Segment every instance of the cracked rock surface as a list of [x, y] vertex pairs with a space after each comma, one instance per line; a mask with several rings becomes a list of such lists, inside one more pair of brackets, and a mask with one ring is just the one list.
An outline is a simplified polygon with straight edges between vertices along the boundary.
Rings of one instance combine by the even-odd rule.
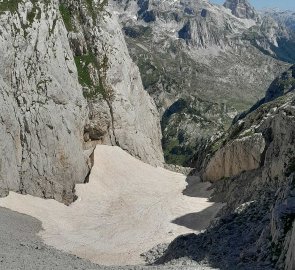
[[148, 94], [144, 91], [138, 69], [129, 56], [123, 36], [115, 17], [96, 2], [91, 3], [83, 0], [71, 1], [47, 1], [27, 0], [5, 1], [0, 2], [0, 48], [2, 52], [0, 56], [0, 108], [1, 112], [0, 123], [0, 147], [1, 151], [0, 164], [0, 196], [6, 196], [9, 190], [25, 194], [30, 194], [45, 198], [53, 198], [68, 205], [75, 200], [75, 184], [84, 182], [91, 167], [91, 154], [96, 144], [100, 143], [118, 145], [136, 157], [155, 166], [163, 164], [163, 156], [161, 146], [161, 133], [157, 109]]

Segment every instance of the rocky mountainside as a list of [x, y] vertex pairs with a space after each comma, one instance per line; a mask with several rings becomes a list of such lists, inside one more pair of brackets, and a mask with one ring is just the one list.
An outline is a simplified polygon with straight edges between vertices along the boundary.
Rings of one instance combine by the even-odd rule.
[[269, 16], [276, 20], [277, 21], [283, 24], [290, 29], [293, 29], [291, 30], [295, 31], [295, 12], [289, 10], [285, 11], [274, 9], [265, 9], [267, 10], [263, 10], [262, 15], [265, 16]]
[[270, 261], [276, 269], [293, 269], [295, 264], [294, 257], [294, 242], [295, 214], [295, 165], [294, 145], [295, 115], [295, 65], [289, 71], [284, 73], [273, 82], [265, 95], [264, 102], [255, 110], [246, 114], [244, 118], [233, 125], [223, 139], [214, 142], [210, 157], [204, 166], [203, 175], [204, 179], [216, 182], [216, 196], [224, 196], [227, 205], [223, 210], [222, 217], [232, 217], [224, 223], [236, 223], [243, 213], [247, 213], [248, 236], [255, 236], [255, 240], [243, 239], [244, 244], [248, 251], [244, 250], [239, 254], [242, 261]]
[[53, 1], [23, 0], [11, 1], [5, 0], [0, 2], [0, 46], [2, 53], [0, 57], [1, 113], [0, 146], [1, 152], [0, 165], [0, 195], [5, 195], [11, 190], [47, 198], [54, 198], [67, 204], [75, 199], [75, 183], [83, 183], [87, 178], [91, 165], [91, 154], [96, 143], [103, 143], [118, 145], [135, 156], [154, 165], [161, 165], [163, 161], [161, 145], [161, 134], [157, 109], [148, 94], [144, 91], [138, 69], [129, 56], [122, 32], [115, 17], [105, 9], [105, 2], [99, 3], [94, 1], [78, 0]]
[[237, 112], [244, 110], [261, 98], [272, 80], [281, 72], [290, 66], [278, 59], [294, 61], [295, 57], [287, 56], [287, 52], [291, 50], [290, 35], [286, 29], [273, 20], [261, 18], [247, 1], [226, 1], [225, 7], [211, 4], [206, 0], [190, 1], [186, 0], [176, 1], [134, 1], [112, 0], [113, 9], [119, 16], [131, 56], [138, 65], [143, 79], [144, 87], [154, 99], [162, 117], [163, 146], [167, 163], [173, 163], [190, 165], [193, 156], [198, 156], [197, 160], [202, 160], [202, 153], [208, 139], [214, 134], [222, 132], [228, 127]]
[[[220, 269], [280, 269], [293, 270], [295, 266], [295, 155], [294, 151], [295, 133], [295, 67], [289, 64], [295, 60], [292, 24], [273, 15], [260, 16], [246, 0], [227, 0], [223, 6], [213, 5], [204, 0], [178, 0], [174, 1], [154, 0], [112, 0], [109, 7], [106, 1], [86, 0], [1, 0], [0, 5], [0, 134], [0, 196], [6, 196], [9, 191], [54, 199], [68, 205], [76, 199], [75, 184], [89, 182], [89, 172], [93, 165], [93, 151], [97, 144], [117, 145], [135, 157], [155, 166], [162, 166], [164, 161], [161, 143], [161, 130], [164, 135], [162, 142], [166, 159], [170, 163], [192, 165], [199, 170], [201, 180], [213, 182], [214, 192], [210, 203], [203, 197], [205, 210], [168, 220], [171, 226], [194, 226], [194, 220], [208, 220], [216, 209], [213, 202], [226, 203], [209, 229], [198, 235], [192, 234], [180, 236], [168, 246], [164, 244], [146, 254], [146, 258], [153, 258], [152, 264], [183, 264], [169, 269], [185, 269], [206, 263]], [[98, 169], [106, 161], [106, 174], [93, 171], [97, 181], [97, 190], [81, 185], [92, 208], [104, 210], [102, 216], [97, 212], [87, 218], [106, 222], [110, 207], [119, 233], [114, 236], [126, 242], [119, 230], [123, 228], [118, 210], [131, 225], [131, 233], [134, 237], [134, 220], [122, 212], [130, 199], [143, 228], [151, 232], [143, 215], [150, 215], [150, 207], [155, 208], [155, 231], [162, 224], [161, 203], [168, 207], [165, 195], [174, 203], [176, 197], [167, 192], [172, 186], [171, 177], [175, 175], [183, 180], [175, 192], [191, 199], [203, 189], [193, 181], [200, 181], [199, 175], [189, 175], [184, 182], [185, 176], [171, 173], [162, 184], [156, 178], [165, 170], [150, 167], [145, 173], [135, 164], [133, 169], [117, 154], [110, 149], [110, 157], [114, 157], [123, 174], [128, 171], [133, 181], [120, 182], [128, 192], [122, 192], [116, 181], [122, 179], [113, 172], [113, 161], [104, 160], [104, 152], [98, 152]], [[0, 262], [9, 267], [21, 264], [14, 254], [23, 253], [27, 261], [34, 255], [38, 262], [47, 260], [35, 255], [39, 248], [50, 255], [49, 266], [62, 256], [66, 256], [65, 265], [71, 258], [44, 245], [36, 238], [23, 244], [19, 242], [26, 230], [12, 234], [27, 218], [0, 209], [6, 217], [2, 223], [9, 227], [10, 216], [15, 224], [2, 236], [6, 254], [1, 255]], [[47, 220], [60, 222], [52, 205], [75, 212], [57, 202], [41, 200], [45, 210], [40, 212], [34, 203], [28, 203], [31, 208]], [[85, 231], [86, 239], [93, 243], [89, 228], [96, 234], [97, 222], [94, 227], [78, 215], [77, 219]], [[148, 176], [139, 196], [143, 194], [141, 210], [134, 198], [143, 175]], [[60, 226], [72, 235], [82, 238], [74, 223], [62, 222]], [[50, 225], [58, 242], [60, 232], [69, 246], [68, 236], [56, 226]], [[94, 203], [100, 191], [106, 203], [113, 194], [115, 198], [106, 205]], [[112, 175], [114, 189], [110, 188], [108, 178], [100, 179], [101, 175]], [[13, 206], [27, 207], [20, 200], [18, 204], [11, 196]], [[181, 197], [177, 211], [186, 205]], [[112, 227], [107, 223], [105, 229], [113, 235]], [[190, 225], [175, 222], [183, 219], [189, 221]], [[45, 211], [51, 206], [52, 219]], [[14, 194], [18, 197], [29, 199], [33, 197]], [[140, 241], [145, 241], [146, 235], [139, 235]], [[77, 265], [91, 265], [77, 260]], [[167, 233], [171, 238], [174, 232], [169, 229]], [[82, 206], [80, 210], [84, 215], [86, 208]], [[36, 236], [28, 229], [27, 235]], [[121, 156], [128, 155], [121, 150]]]
[[249, 19], [258, 20], [259, 18], [258, 14], [254, 8], [250, 4], [247, 0], [238, 0], [240, 1], [232, 0], [226, 0], [223, 6], [231, 10], [232, 14], [239, 18], [245, 19]]
[[[269, 92], [275, 93], [274, 86], [278, 80], [289, 85], [290, 79], [285, 73], [276, 79], [265, 96], [266, 102], [251, 112], [247, 113], [243, 119], [232, 125], [223, 137], [213, 142], [210, 147], [211, 148], [203, 164], [201, 174], [203, 179], [214, 183], [215, 191], [211, 201], [225, 202], [226, 204], [219, 214], [219, 218], [207, 231], [200, 235], [188, 235], [180, 237], [170, 244], [166, 250], [156, 259], [156, 263], [167, 263], [180, 264], [190, 259], [192, 264], [206, 259], [211, 266], [221, 269], [284, 269], [289, 270], [294, 269], [295, 215], [295, 155], [294, 151], [295, 133], [295, 97], [294, 86], [286, 93], [282, 92], [279, 85], [275, 97], [268, 100]], [[294, 65], [290, 71], [294, 71]], [[291, 78], [295, 78], [294, 72]]]
[[236, 122], [241, 119], [242, 119], [250, 113], [257, 109], [258, 107], [279, 97], [290, 92], [294, 91], [295, 87], [295, 66], [292, 66], [290, 69], [284, 72], [273, 81], [267, 90], [266, 95], [249, 109], [246, 111], [239, 114], [235, 117], [234, 122]]

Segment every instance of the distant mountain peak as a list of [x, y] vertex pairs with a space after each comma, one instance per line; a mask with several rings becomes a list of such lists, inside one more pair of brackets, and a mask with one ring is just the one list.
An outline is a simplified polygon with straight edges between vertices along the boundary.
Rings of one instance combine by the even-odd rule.
[[256, 20], [258, 18], [258, 14], [253, 6], [246, 0], [226, 0], [224, 4], [224, 6], [232, 11], [232, 14], [239, 18], [246, 19], [252, 19]]

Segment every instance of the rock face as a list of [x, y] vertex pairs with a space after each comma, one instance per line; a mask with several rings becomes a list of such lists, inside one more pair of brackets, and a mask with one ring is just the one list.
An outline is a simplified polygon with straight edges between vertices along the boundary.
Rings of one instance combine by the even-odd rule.
[[[275, 22], [268, 28], [269, 23], [261, 19], [256, 19], [256, 13], [250, 16], [252, 8], [244, 12], [244, 18], [239, 18], [224, 7], [211, 4], [207, 1], [129, 1], [121, 0], [111, 1], [113, 12], [118, 14], [126, 39], [130, 54], [139, 67], [143, 80], [144, 87], [154, 99], [162, 118], [163, 146], [166, 162], [182, 165], [195, 166], [200, 165], [200, 161], [208, 140], [213, 134], [223, 132], [229, 127], [234, 117], [239, 111], [244, 110], [263, 97], [265, 91], [274, 78], [290, 66], [278, 60], [288, 58], [293, 48], [290, 44], [288, 53], [282, 49], [289, 41], [289, 34]], [[238, 6], [249, 6], [245, 1], [239, 1]], [[243, 8], [238, 8], [240, 14]], [[285, 38], [285, 42], [280, 38]]]
[[254, 19], [254, 20], [258, 19], [258, 15], [254, 8], [251, 5], [247, 0], [226, 0], [223, 6], [231, 10], [232, 14], [239, 18], [246, 19]]
[[267, 9], [262, 12], [263, 17], [264, 16], [269, 16], [271, 17], [280, 23], [283, 24], [290, 29], [294, 31], [295, 29], [295, 12], [290, 10], [285, 11], [276, 9]]
[[0, 46], [2, 53], [0, 57], [1, 116], [0, 146], [1, 152], [0, 165], [0, 195], [5, 195], [10, 190], [58, 200], [68, 204], [75, 199], [74, 191], [75, 184], [84, 182], [91, 166], [89, 157], [96, 143], [117, 144], [135, 156], [154, 165], [161, 165], [163, 160], [160, 142], [161, 136], [157, 111], [153, 102], [143, 88], [138, 69], [130, 58], [119, 26], [115, 17], [104, 11], [104, 3], [98, 5], [88, 1], [41, 1], [31, 0], [10, 2], [5, 0], [0, 3]]
[[[118, 146], [144, 161], [153, 165], [160, 165], [164, 162], [161, 144], [161, 134], [160, 130], [159, 114], [153, 101], [147, 92], [144, 90], [138, 68], [132, 61], [129, 55], [119, 24], [116, 21], [115, 28], [117, 30], [109, 41], [109, 45], [113, 47], [112, 53], [109, 59], [109, 68], [107, 74], [107, 80], [114, 93], [111, 102], [113, 122], [113, 138]], [[104, 25], [110, 27], [111, 23], [109, 21]], [[107, 32], [112, 31], [109, 28]]]
[[[225, 219], [236, 213], [228, 222], [235, 222], [243, 219], [249, 229], [246, 238], [255, 235], [255, 241], [242, 240], [244, 246], [253, 251], [256, 255], [245, 251], [239, 254], [241, 260], [255, 262], [262, 261], [272, 264], [275, 269], [292, 269], [294, 262], [292, 255], [294, 251], [294, 235], [293, 231], [295, 212], [294, 182], [295, 176], [294, 136], [295, 124], [295, 96], [293, 91], [281, 91], [280, 86], [275, 90], [276, 82], [280, 79], [282, 84], [289, 82], [293, 67], [288, 72], [283, 73], [272, 85], [272, 94], [269, 102], [263, 103], [232, 126], [225, 136], [213, 144], [211, 152], [204, 164], [203, 180], [217, 181], [215, 198], [222, 198], [228, 204], [221, 213], [221, 217]], [[251, 167], [249, 161], [254, 157], [260, 161]], [[241, 151], [233, 151], [241, 148], [246, 150], [241, 160]], [[235, 234], [238, 230], [238, 226], [231, 232]], [[247, 213], [245, 220], [241, 211]], [[259, 137], [262, 141], [253, 144]], [[256, 225], [252, 224], [252, 219], [256, 220]], [[219, 226], [219, 233], [223, 233]], [[266, 97], [270, 95], [268, 90]]]
[[229, 143], [225, 146], [216, 152], [208, 164], [204, 173], [203, 178], [206, 181], [216, 181], [221, 179], [235, 176], [245, 171], [248, 171], [256, 169], [260, 167], [262, 155], [265, 148], [265, 141], [261, 133], [259, 133], [252, 136], [247, 136], [243, 138], [234, 140]]
[[[109, 141], [112, 145], [117, 145], [142, 160], [153, 165], [160, 165], [164, 162], [161, 144], [161, 136], [159, 118], [159, 114], [153, 101], [143, 87], [138, 67], [133, 63], [130, 57], [119, 25], [115, 18], [105, 17], [103, 22], [99, 25], [101, 32], [99, 37], [94, 46], [101, 43], [102, 49], [106, 54], [108, 61], [108, 67], [105, 76], [105, 86], [109, 94], [104, 97], [104, 103], [108, 105], [108, 110], [110, 119], [109, 124], [109, 129], [104, 135], [103, 141]], [[95, 128], [100, 127], [100, 114], [106, 110], [97, 107], [90, 111], [91, 114], [98, 114], [98, 117], [92, 117], [90, 123]], [[94, 107], [96, 103], [94, 99], [91, 103]], [[98, 125], [93, 124], [94, 120]]]
[[295, 267], [295, 234], [295, 221], [293, 224], [293, 229], [291, 233], [289, 248], [287, 253], [286, 262], [286, 269], [289, 270], [294, 269]]
[[73, 200], [73, 194], [74, 184], [83, 182], [89, 170], [87, 163], [87, 157], [83, 153], [83, 130], [87, 114], [86, 103], [82, 95], [82, 90], [78, 82], [74, 61], [67, 38], [67, 34], [62, 21], [58, 19], [57, 8], [57, 2], [38, 4], [34, 2], [27, 2], [19, 6], [10, 4], [4, 10], [6, 1], [1, 4], [0, 30], [1, 28], [0, 46], [2, 51], [0, 72], [1, 80], [1, 134], [0, 138], [1, 158], [0, 186], [2, 194], [12, 190], [58, 200], [67, 203]]
[[[73, 1], [65, 1], [61, 10], [64, 21], [70, 34], [69, 38], [77, 67], [80, 83], [83, 87], [84, 93], [89, 105], [89, 120], [85, 128], [85, 139], [89, 146], [95, 141], [119, 146], [133, 155], [152, 165], [160, 165], [164, 162], [161, 145], [161, 136], [158, 112], [152, 100], [143, 88], [140, 74], [137, 67], [131, 60], [119, 25], [116, 16], [107, 11], [101, 11], [106, 7], [104, 2], [96, 5], [82, 2], [77, 6]], [[69, 14], [69, 21], [67, 22], [66, 10]]]
[[245, 38], [249, 40], [251, 43], [253, 45], [261, 51], [274, 57], [290, 63], [294, 63], [295, 55], [293, 48], [295, 44], [295, 39], [294, 30], [290, 29], [284, 24], [270, 16], [264, 16], [259, 24], [252, 26], [249, 30], [244, 33]]
[[[211, 199], [213, 201], [226, 203], [223, 209], [219, 212], [217, 220], [203, 233], [198, 235], [192, 234], [179, 237], [172, 242], [166, 249], [156, 256], [156, 263], [181, 264], [187, 262], [187, 257], [193, 265], [206, 259], [210, 266], [220, 269], [261, 269], [265, 270], [278, 269], [294, 269], [295, 185], [295, 154], [294, 150], [295, 132], [295, 93], [291, 91], [267, 103], [262, 104], [242, 119], [231, 126], [224, 136], [216, 140], [210, 147], [201, 172], [203, 179], [211, 177], [215, 191]], [[259, 162], [254, 161], [259, 158]]]
[[295, 90], [295, 65], [293, 65], [290, 69], [274, 80], [274, 81], [267, 90], [264, 102], [268, 102], [273, 100], [287, 93]]

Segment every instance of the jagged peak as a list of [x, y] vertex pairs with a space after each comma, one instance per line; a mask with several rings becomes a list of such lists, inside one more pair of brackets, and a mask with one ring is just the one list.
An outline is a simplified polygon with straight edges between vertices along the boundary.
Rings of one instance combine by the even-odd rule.
[[232, 11], [232, 14], [239, 18], [244, 19], [252, 19], [256, 20], [258, 18], [258, 14], [254, 7], [246, 0], [226, 0], [224, 4], [224, 6]]

